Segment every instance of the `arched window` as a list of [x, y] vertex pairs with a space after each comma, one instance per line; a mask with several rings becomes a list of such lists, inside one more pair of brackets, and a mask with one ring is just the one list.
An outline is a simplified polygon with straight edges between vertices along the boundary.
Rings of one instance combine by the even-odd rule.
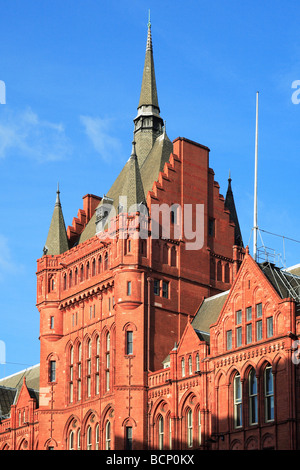
[[69, 399], [70, 403], [73, 403], [73, 387], [74, 371], [73, 360], [74, 362], [73, 345], [70, 349], [69, 356]]
[[99, 375], [100, 371], [100, 340], [99, 335], [96, 340], [96, 359], [95, 364], [96, 362], [95, 373], [95, 394], [98, 395], [100, 391], [100, 379]]
[[87, 431], [87, 450], [92, 450], [92, 430], [90, 426], [88, 426]]
[[200, 371], [200, 362], [199, 355], [197, 352], [196, 359], [196, 371]]
[[161, 414], [158, 420], [158, 444], [159, 450], [163, 450], [164, 446], [164, 420]]
[[106, 359], [105, 382], [106, 391], [109, 391], [110, 389], [110, 333], [108, 333], [106, 337]]
[[169, 248], [167, 244], [164, 244], [163, 247], [163, 262], [164, 264], [168, 264], [169, 262]]
[[176, 267], [177, 265], [177, 258], [176, 247], [173, 246], [171, 250], [171, 266], [172, 266]]
[[81, 398], [81, 354], [82, 348], [80, 343], [78, 346], [77, 369], [77, 399], [80, 400]]
[[78, 270], [76, 266], [75, 271], [74, 282], [75, 286], [78, 282]]
[[200, 446], [202, 442], [201, 424], [201, 411], [199, 407], [198, 412], [198, 445]]
[[190, 355], [188, 359], [189, 375], [192, 375], [193, 371], [192, 370], [192, 358]]
[[100, 434], [99, 424], [97, 424], [95, 430], [95, 449], [98, 450], [99, 450], [99, 446], [100, 436], [99, 432]]
[[80, 270], [80, 281], [82, 282], [84, 279], [84, 267], [85, 266], [81, 265]]
[[71, 429], [71, 431], [69, 435], [69, 450], [74, 450], [74, 433]]
[[66, 290], [67, 288], [67, 275], [68, 274], [64, 273], [63, 278], [63, 289]]
[[192, 411], [190, 408], [187, 412], [186, 416], [187, 428], [187, 445], [189, 448], [193, 447], [193, 418]]
[[108, 252], [105, 253], [104, 262], [104, 270], [107, 270], [108, 268]]
[[258, 420], [258, 410], [257, 389], [257, 380], [255, 372], [256, 371], [252, 368], [249, 374], [249, 423], [250, 425], [257, 424]]
[[181, 360], [181, 373], [182, 377], [185, 377], [185, 360], [183, 357]]
[[69, 274], [69, 287], [72, 287], [72, 271], [70, 271]]
[[95, 276], [96, 272], [96, 264], [95, 259], [93, 259], [92, 264], [92, 276]]
[[102, 256], [100, 255], [98, 259], [98, 274], [101, 273], [102, 265]]
[[81, 446], [81, 432], [79, 428], [77, 435], [77, 450], [80, 450]]
[[91, 350], [92, 344], [90, 338], [87, 343], [87, 351], [86, 370], [86, 379], [87, 393], [87, 397], [90, 397], [91, 395]]
[[222, 281], [222, 266], [221, 261], [218, 261], [217, 266], [217, 279], [218, 281]]
[[265, 419], [266, 421], [270, 421], [274, 420], [274, 398], [273, 377], [272, 368], [271, 366], [267, 366], [264, 371], [264, 381], [265, 413]]
[[234, 402], [234, 427], [237, 428], [242, 426], [242, 390], [240, 376], [239, 374], [236, 374], [234, 378], [233, 388]]
[[105, 448], [106, 450], [110, 450], [111, 448], [111, 426], [110, 421], [107, 421], [105, 428]]
[[226, 263], [225, 268], [225, 283], [229, 283], [230, 281], [230, 270], [229, 265], [230, 264]]
[[86, 265], [86, 279], [90, 278], [89, 277], [90, 271], [90, 267], [89, 260]]

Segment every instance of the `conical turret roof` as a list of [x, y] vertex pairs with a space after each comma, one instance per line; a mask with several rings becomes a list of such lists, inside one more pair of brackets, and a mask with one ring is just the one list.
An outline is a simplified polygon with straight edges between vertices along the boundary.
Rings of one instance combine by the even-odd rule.
[[51, 255], [58, 255], [68, 250], [69, 248], [68, 244], [68, 240], [66, 230], [60, 199], [60, 192], [58, 186], [57, 191], [56, 200], [52, 217], [49, 230], [48, 235], [44, 249], [44, 254]]
[[228, 183], [228, 187], [225, 200], [225, 206], [230, 212], [230, 217], [233, 222], [234, 222], [235, 226], [235, 245], [242, 246], [243, 246], [243, 243], [242, 236], [239, 223], [233, 195], [231, 184], [232, 178], [231, 180], [230, 172], [229, 174]]
[[153, 51], [151, 31], [151, 24], [149, 19], [148, 26], [148, 31], [146, 48], [146, 52], [144, 66], [142, 84], [139, 103], [138, 107], [145, 105], [151, 105], [159, 109], [157, 90], [156, 83], [154, 63], [153, 55]]

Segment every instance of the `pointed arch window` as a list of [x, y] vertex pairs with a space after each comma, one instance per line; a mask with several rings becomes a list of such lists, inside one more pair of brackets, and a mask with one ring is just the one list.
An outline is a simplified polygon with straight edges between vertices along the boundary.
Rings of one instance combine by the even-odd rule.
[[186, 418], [187, 424], [187, 445], [189, 448], [193, 447], [193, 416], [192, 411], [190, 408], [187, 412]]
[[81, 446], [81, 431], [79, 428], [77, 435], [77, 450], [80, 450]]
[[185, 361], [184, 356], [181, 360], [181, 373], [182, 377], [185, 377]]
[[158, 444], [159, 450], [163, 450], [164, 448], [164, 418], [160, 415], [159, 419], [158, 420]]
[[258, 406], [257, 385], [257, 380], [255, 372], [256, 371], [252, 368], [249, 374], [249, 421], [250, 425], [257, 424], [258, 422]]
[[100, 431], [99, 424], [97, 424], [95, 430], [95, 449], [98, 450], [99, 450], [100, 435]]
[[91, 395], [91, 355], [92, 343], [90, 339], [89, 339], [87, 343], [87, 351], [86, 370], [86, 379], [87, 393], [87, 397], [90, 397]]
[[107, 421], [105, 428], [105, 448], [106, 450], [110, 450], [111, 448], [111, 425], [110, 421]]
[[192, 370], [192, 356], [189, 356], [188, 361], [189, 375], [192, 375], [193, 371]]
[[80, 343], [78, 346], [78, 350], [77, 367], [77, 399], [80, 400], [81, 400], [81, 376], [82, 372], [81, 357], [82, 347]]
[[98, 395], [100, 391], [100, 375], [99, 377], [100, 371], [100, 340], [99, 335], [96, 340], [96, 359], [95, 364], [96, 362], [95, 375], [95, 391], [96, 395]]
[[234, 398], [234, 427], [237, 428], [242, 426], [242, 389], [240, 375], [236, 374], [234, 378], [233, 388]]
[[107, 333], [106, 340], [106, 362], [105, 379], [105, 383], [106, 391], [109, 391], [110, 389], [110, 333]]
[[74, 433], [71, 429], [69, 436], [69, 450], [75, 450], [74, 447]]
[[87, 450], [92, 450], [92, 431], [91, 426], [88, 426], [87, 433]]
[[74, 359], [74, 356], [73, 345], [70, 349], [69, 356], [70, 360], [69, 361], [69, 402], [72, 403], [73, 403], [73, 394], [74, 388], [73, 390], [74, 371], [74, 367], [73, 363]]
[[264, 384], [265, 406], [265, 418], [266, 422], [274, 420], [274, 399], [273, 378], [272, 368], [271, 366], [267, 366], [264, 371]]

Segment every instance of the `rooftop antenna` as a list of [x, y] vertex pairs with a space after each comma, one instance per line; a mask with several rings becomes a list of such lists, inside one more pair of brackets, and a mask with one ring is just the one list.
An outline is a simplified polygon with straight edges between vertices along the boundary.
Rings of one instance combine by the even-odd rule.
[[254, 186], [254, 224], [253, 228], [254, 232], [253, 243], [253, 255], [255, 262], [257, 259], [257, 233], [258, 229], [257, 222], [257, 171], [258, 149], [258, 96], [259, 92], [256, 92], [256, 121], [255, 142], [255, 165]]

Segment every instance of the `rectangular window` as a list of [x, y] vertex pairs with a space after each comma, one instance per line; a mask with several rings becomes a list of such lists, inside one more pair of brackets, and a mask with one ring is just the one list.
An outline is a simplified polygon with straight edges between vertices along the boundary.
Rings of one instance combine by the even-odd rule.
[[246, 338], [247, 344], [253, 343], [252, 342], [252, 324], [247, 324], [246, 327]]
[[266, 421], [269, 421], [274, 420], [274, 398], [273, 383], [273, 379], [272, 368], [270, 367], [266, 367], [264, 374], [264, 378], [265, 400], [265, 417]]
[[164, 298], [168, 298], [169, 296], [169, 283], [167, 281], [163, 281], [162, 290], [162, 295]]
[[242, 393], [240, 377], [239, 375], [236, 375], [234, 379], [234, 419], [235, 427], [241, 427], [242, 425]]
[[55, 382], [56, 380], [56, 361], [50, 361], [49, 368], [49, 382]]
[[246, 321], [251, 321], [252, 319], [252, 307], [247, 307], [246, 312]]
[[257, 318], [261, 318], [262, 316], [262, 304], [260, 303], [256, 305], [256, 316]]
[[239, 309], [236, 313], [236, 323], [237, 325], [242, 323], [242, 311], [240, 310]]
[[133, 354], [133, 332], [131, 331], [127, 331], [126, 334], [126, 354], [129, 355]]
[[268, 338], [273, 336], [273, 317], [268, 317], [267, 320], [267, 336]]
[[50, 329], [54, 329], [54, 316], [51, 316], [50, 319]]
[[159, 296], [160, 294], [160, 281], [158, 279], [154, 279], [154, 295]]
[[227, 350], [231, 350], [232, 348], [232, 331], [230, 330], [226, 332], [226, 346]]
[[126, 429], [126, 438], [125, 449], [128, 450], [132, 450], [132, 427], [127, 426]]
[[262, 320], [258, 320], [256, 323], [256, 340], [258, 341], [262, 339]]
[[242, 345], [242, 327], [238, 327], [236, 330], [236, 347], [238, 347]]
[[215, 223], [214, 219], [210, 218], [209, 217], [208, 224], [208, 234], [210, 237], [214, 237], [215, 233]]
[[127, 295], [130, 296], [131, 294], [131, 281], [128, 281], [127, 284]]

